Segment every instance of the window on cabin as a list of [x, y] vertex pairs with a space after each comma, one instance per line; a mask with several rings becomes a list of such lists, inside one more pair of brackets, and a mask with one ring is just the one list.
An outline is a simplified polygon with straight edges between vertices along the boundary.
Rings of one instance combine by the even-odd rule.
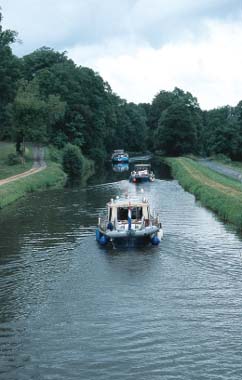
[[[142, 207], [133, 207], [135, 208], [131, 208], [131, 219], [138, 219], [138, 220], [142, 218], [143, 214], [142, 209]], [[117, 219], [120, 220], [127, 220], [128, 218], [128, 208], [126, 207], [122, 208], [118, 208], [117, 213]]]
[[141, 219], [143, 214], [142, 211], [142, 207], [136, 207], [132, 209], [132, 219], [137, 219], [137, 220]]
[[109, 221], [111, 221], [112, 217], [112, 208], [110, 208], [109, 211]]
[[121, 207], [117, 209], [117, 219], [120, 220], [127, 220], [128, 218], [128, 208], [125, 208]]

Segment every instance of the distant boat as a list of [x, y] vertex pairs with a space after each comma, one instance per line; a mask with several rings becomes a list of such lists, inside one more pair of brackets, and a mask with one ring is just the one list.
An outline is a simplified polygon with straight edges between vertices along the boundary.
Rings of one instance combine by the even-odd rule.
[[136, 183], [141, 182], [148, 182], [146, 181], [152, 182], [155, 180], [155, 176], [152, 170], [151, 169], [151, 165], [149, 164], [135, 164], [134, 166], [134, 170], [131, 172], [130, 177], [130, 182]]
[[114, 150], [114, 151], [111, 158], [113, 163], [128, 163], [129, 161], [129, 157], [128, 153], [125, 153], [123, 149], [118, 149], [120, 150]]
[[96, 232], [96, 239], [100, 245], [104, 246], [107, 245], [130, 247], [135, 246], [143, 246], [149, 244], [158, 245], [163, 237], [163, 230], [158, 215], [156, 216], [152, 215], [150, 211], [150, 206], [148, 200], [144, 198], [141, 200], [131, 200], [127, 197], [122, 199], [118, 198], [114, 200], [112, 199], [107, 204], [107, 213], [105, 217], [99, 217]]
[[112, 165], [112, 168], [114, 172], [121, 172], [128, 171], [129, 169], [129, 164], [127, 163], [116, 163]]

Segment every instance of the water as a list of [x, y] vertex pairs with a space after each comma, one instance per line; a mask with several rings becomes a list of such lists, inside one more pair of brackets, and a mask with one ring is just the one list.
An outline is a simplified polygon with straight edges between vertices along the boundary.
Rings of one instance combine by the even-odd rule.
[[87, 187], [44, 192], [32, 195], [0, 212], [0, 379], [7, 380], [99, 379], [103, 380], [144, 379], [241, 379], [242, 373], [241, 353], [242, 349], [242, 240], [232, 227], [226, 226], [210, 212], [203, 208], [166, 173], [154, 182], [142, 185], [148, 195], [152, 206], [159, 209], [164, 229], [164, 239], [159, 247], [125, 250], [115, 250], [98, 247], [94, 237], [97, 218], [109, 199], [128, 189], [130, 193], [137, 193], [142, 186], [130, 184], [127, 180], [128, 172], [107, 174], [98, 180], [94, 178]]

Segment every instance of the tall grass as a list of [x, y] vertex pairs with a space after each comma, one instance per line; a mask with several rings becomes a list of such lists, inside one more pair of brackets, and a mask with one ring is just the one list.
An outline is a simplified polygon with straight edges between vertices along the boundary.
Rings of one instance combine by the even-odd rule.
[[169, 158], [165, 161], [171, 166], [173, 175], [177, 179], [184, 189], [194, 194], [196, 198], [200, 200], [202, 204], [214, 211], [225, 221], [232, 223], [242, 230], [242, 185], [231, 179], [225, 177], [187, 158]]

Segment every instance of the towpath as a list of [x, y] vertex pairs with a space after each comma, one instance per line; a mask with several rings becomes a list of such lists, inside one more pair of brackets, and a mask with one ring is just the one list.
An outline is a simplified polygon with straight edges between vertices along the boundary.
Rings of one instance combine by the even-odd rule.
[[40, 161], [40, 162], [35, 161], [32, 168], [29, 170], [24, 172], [7, 178], [0, 180], [0, 186], [17, 180], [31, 175], [39, 172], [43, 170], [47, 167], [46, 163], [44, 161]]
[[209, 159], [200, 159], [198, 162], [204, 166], [205, 166], [223, 175], [234, 179], [240, 182], [242, 182], [242, 171], [237, 170], [233, 168], [231, 168], [223, 164], [208, 160]]

